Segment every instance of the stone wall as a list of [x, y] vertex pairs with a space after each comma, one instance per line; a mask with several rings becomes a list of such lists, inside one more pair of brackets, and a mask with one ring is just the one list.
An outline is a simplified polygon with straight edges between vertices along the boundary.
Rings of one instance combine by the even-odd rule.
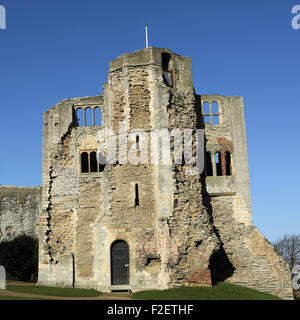
[[[216, 231], [221, 242], [222, 256], [213, 259], [211, 267], [217, 280], [223, 280], [270, 293], [288, 299], [292, 298], [291, 280], [287, 263], [275, 252], [273, 247], [252, 224], [252, 215], [246, 135], [243, 101], [241, 97], [226, 97], [218, 95], [205, 95], [200, 97], [199, 109], [202, 110], [204, 101], [209, 103], [218, 102], [220, 120], [218, 125], [205, 124], [206, 150], [212, 153], [213, 161], [215, 161], [215, 153], [220, 152], [222, 156], [226, 151], [231, 153], [231, 175], [224, 175], [225, 170], [221, 170], [223, 175], [217, 177], [215, 169], [212, 176], [207, 176], [203, 181], [203, 196], [204, 204], [211, 214]], [[220, 162], [225, 165], [224, 157], [220, 157]]]
[[224, 196], [210, 197], [208, 196], [205, 200], [210, 207], [211, 205], [214, 224], [216, 226], [226, 254], [234, 269], [226, 281], [276, 295], [286, 299], [292, 299], [292, 292], [289, 268], [286, 262], [275, 251], [273, 247], [263, 236], [255, 226], [242, 223], [235, 218], [234, 211], [234, 196]]
[[[88, 222], [95, 211], [99, 212], [99, 208], [94, 201], [97, 194], [93, 188], [97, 183], [94, 178], [87, 179], [79, 177], [80, 163], [80, 151], [88, 149], [91, 143], [95, 143], [95, 131], [89, 131], [87, 136], [82, 135], [86, 133], [84, 129], [80, 128], [76, 131], [77, 121], [74, 105], [85, 107], [88, 103], [102, 105], [102, 96], [69, 99], [62, 101], [44, 114], [43, 151], [43, 186], [42, 209], [39, 221], [39, 283], [43, 284], [54, 285], [72, 286], [74, 277], [74, 255], [82, 249], [84, 254], [89, 253], [93, 237], [85, 238], [80, 250], [75, 237], [76, 231], [81, 244], [82, 234], [87, 235], [90, 231]], [[90, 260], [84, 255], [83, 260], [79, 262], [77, 270], [78, 274], [84, 276], [92, 272], [90, 265]], [[82, 202], [78, 197], [82, 191]], [[86, 196], [91, 189], [90, 198]], [[84, 250], [84, 246], [87, 246], [88, 250]], [[89, 203], [93, 204], [90, 210]]]
[[19, 235], [25, 234], [37, 238], [38, 236], [38, 223], [41, 201], [41, 187], [37, 187], [33, 188], [25, 187], [0, 186], [0, 242], [4, 240], [11, 240]]

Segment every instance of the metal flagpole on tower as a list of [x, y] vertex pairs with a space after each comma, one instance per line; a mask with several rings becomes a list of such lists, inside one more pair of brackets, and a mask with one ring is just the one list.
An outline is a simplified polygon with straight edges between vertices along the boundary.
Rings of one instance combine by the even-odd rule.
[[145, 27], [146, 39], [146, 48], [148, 48], [148, 34], [147, 23]]

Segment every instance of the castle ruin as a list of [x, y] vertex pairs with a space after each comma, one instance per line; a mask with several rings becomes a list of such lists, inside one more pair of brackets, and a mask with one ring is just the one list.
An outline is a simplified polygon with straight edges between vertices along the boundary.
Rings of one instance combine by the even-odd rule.
[[[42, 285], [94, 288], [106, 292], [121, 290], [135, 291], [183, 286], [210, 286], [219, 281], [226, 281], [274, 294], [287, 299], [292, 299], [293, 295], [288, 265], [274, 250], [272, 246], [253, 225], [252, 218], [248, 161], [243, 101], [242, 97], [227, 97], [219, 95], [197, 95], [194, 91], [191, 59], [174, 53], [168, 49], [152, 47], [122, 55], [110, 63], [107, 82], [103, 86], [103, 94], [96, 96], [63, 100], [44, 113], [43, 148], [43, 180], [39, 203], [39, 270], [38, 283]], [[126, 124], [129, 131], [165, 129], [205, 129], [205, 167], [202, 175], [190, 175], [186, 173], [192, 166], [188, 163], [145, 163], [136, 164], [119, 162], [102, 164], [97, 161], [97, 151], [99, 147], [97, 132], [105, 127], [116, 133], [117, 155], [124, 154], [120, 121]], [[139, 140], [128, 140], [128, 149], [132, 148], [139, 155]], [[5, 203], [2, 198], [0, 213]], [[171, 152], [175, 148], [172, 141]]]

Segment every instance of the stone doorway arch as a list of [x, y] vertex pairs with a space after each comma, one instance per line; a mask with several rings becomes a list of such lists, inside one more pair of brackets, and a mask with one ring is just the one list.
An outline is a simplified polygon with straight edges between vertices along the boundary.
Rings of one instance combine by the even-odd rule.
[[112, 286], [116, 286], [129, 285], [129, 248], [128, 243], [122, 240], [118, 240], [114, 242], [113, 242], [111, 246], [111, 284]]

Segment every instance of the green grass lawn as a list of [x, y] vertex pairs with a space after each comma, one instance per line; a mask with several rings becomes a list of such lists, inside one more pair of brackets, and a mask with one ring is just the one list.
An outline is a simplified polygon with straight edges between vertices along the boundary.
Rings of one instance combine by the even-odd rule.
[[279, 297], [258, 291], [248, 288], [236, 285], [227, 283], [219, 283], [212, 287], [188, 287], [169, 289], [160, 291], [158, 290], [143, 291], [134, 293], [133, 296], [134, 299], [161, 300], [281, 300]]
[[0, 296], [0, 300], [44, 300], [46, 299], [36, 298], [22, 297], [6, 296]]
[[29, 286], [11, 285], [7, 285], [6, 289], [10, 291], [21, 293], [52, 296], [71, 297], [95, 297], [101, 295], [102, 293], [96, 290], [92, 289], [67, 288], [54, 287], [40, 286]]

